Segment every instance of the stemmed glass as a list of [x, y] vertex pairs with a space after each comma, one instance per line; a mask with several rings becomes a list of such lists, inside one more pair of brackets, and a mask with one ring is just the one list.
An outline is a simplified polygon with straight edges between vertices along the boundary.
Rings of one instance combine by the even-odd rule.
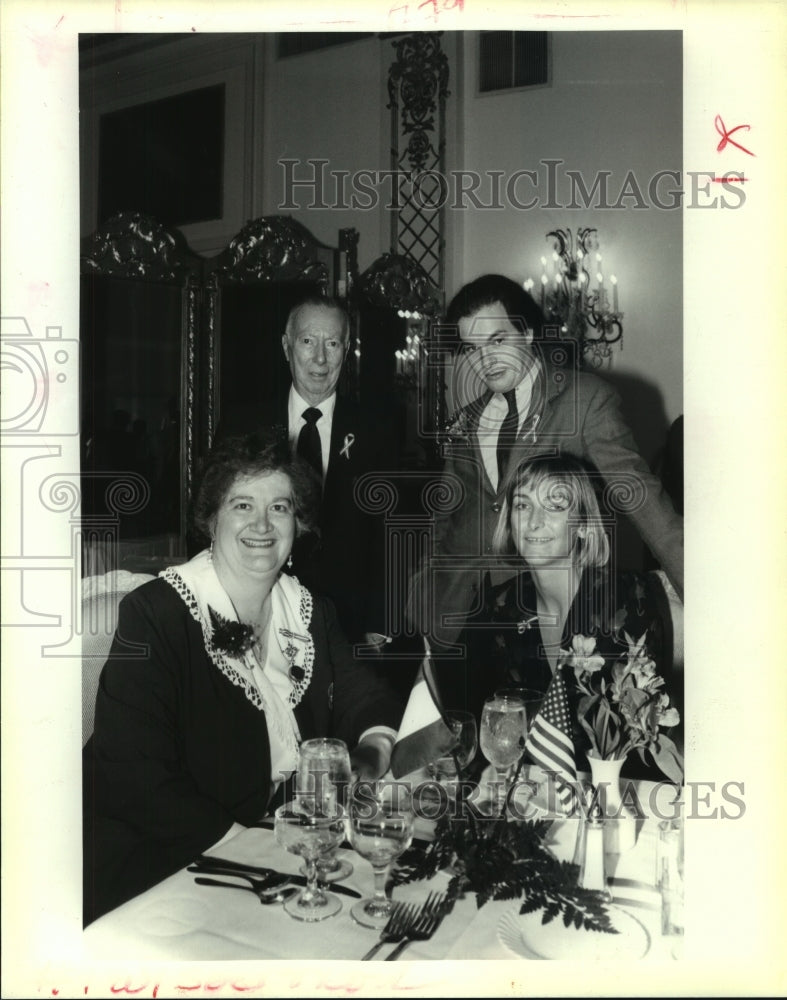
[[375, 783], [361, 782], [352, 789], [349, 802], [350, 840], [358, 854], [371, 863], [374, 874], [374, 895], [353, 905], [350, 911], [353, 918], [364, 927], [381, 928], [388, 922], [393, 906], [385, 891], [387, 875], [391, 863], [405, 851], [412, 841], [414, 818], [411, 795], [407, 787], [400, 782], [380, 781]]
[[[300, 746], [298, 771], [296, 778], [296, 795], [306, 794], [316, 796], [320, 808], [326, 811], [337, 804], [345, 808], [352, 777], [348, 747], [342, 740], [330, 738], [318, 738], [305, 741]], [[320, 879], [325, 882], [332, 882], [348, 877], [353, 871], [353, 866], [348, 860], [337, 857], [336, 847], [318, 860], [317, 866]]]
[[304, 795], [279, 807], [274, 813], [274, 831], [277, 842], [289, 852], [302, 856], [306, 862], [307, 885], [298, 895], [284, 903], [284, 908], [293, 918], [310, 922], [319, 921], [338, 913], [342, 907], [341, 901], [333, 894], [326, 894], [319, 885], [317, 875], [317, 860], [338, 846], [344, 836], [345, 814], [341, 807], [335, 805], [326, 812], [321, 810], [315, 798]]
[[494, 766], [497, 778], [495, 785], [495, 795], [489, 805], [490, 814], [502, 814], [505, 804], [506, 787], [509, 768], [518, 761], [524, 752], [527, 734], [527, 717], [525, 704], [521, 698], [504, 694], [496, 694], [485, 701], [481, 717], [480, 734], [480, 745], [485, 757]]
[[441, 783], [445, 782], [448, 792], [456, 792], [457, 775], [456, 763], [462, 770], [475, 758], [478, 747], [478, 729], [475, 717], [469, 712], [454, 710], [445, 713], [444, 718], [454, 734], [456, 741], [449, 754], [429, 763], [428, 768], [430, 776]]

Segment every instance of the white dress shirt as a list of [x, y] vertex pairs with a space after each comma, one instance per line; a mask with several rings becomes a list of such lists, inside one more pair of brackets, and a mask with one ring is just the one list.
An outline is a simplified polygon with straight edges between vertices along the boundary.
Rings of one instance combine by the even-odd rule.
[[[498, 486], [497, 443], [501, 426], [508, 413], [508, 404], [503, 394], [494, 393], [480, 416], [477, 432], [477, 439], [486, 472], [495, 490]], [[536, 374], [534, 365], [525, 375], [515, 390], [518, 416], [518, 432], [520, 431], [529, 411]]]
[[[332, 422], [336, 401], [336, 392], [321, 402], [316, 408], [320, 410], [322, 415], [316, 423], [321, 445], [323, 476], [324, 480], [328, 470]], [[288, 400], [288, 433], [292, 453], [295, 454], [300, 433], [306, 422], [303, 418], [303, 412], [312, 405], [304, 400], [292, 384]]]

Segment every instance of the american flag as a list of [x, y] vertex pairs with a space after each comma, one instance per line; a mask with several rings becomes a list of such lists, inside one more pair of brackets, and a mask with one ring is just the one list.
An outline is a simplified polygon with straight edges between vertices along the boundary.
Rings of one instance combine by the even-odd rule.
[[576, 770], [572, 732], [572, 725], [565, 682], [560, 668], [554, 674], [543, 702], [531, 726], [526, 745], [526, 750], [533, 761], [549, 771], [556, 773], [557, 796], [564, 808], [569, 811], [573, 803], [573, 788], [576, 782]]

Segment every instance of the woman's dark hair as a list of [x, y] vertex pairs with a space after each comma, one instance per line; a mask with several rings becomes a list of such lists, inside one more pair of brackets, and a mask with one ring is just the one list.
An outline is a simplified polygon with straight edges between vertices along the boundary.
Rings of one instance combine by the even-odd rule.
[[527, 330], [532, 331], [535, 343], [541, 339], [544, 320], [541, 310], [535, 301], [525, 289], [514, 280], [498, 274], [486, 274], [465, 285], [458, 291], [449, 304], [446, 315], [446, 321], [449, 326], [458, 324], [460, 320], [472, 316], [481, 308], [500, 303], [503, 307], [512, 325], [523, 333]]
[[192, 518], [195, 528], [207, 538], [212, 537], [215, 518], [222, 503], [238, 478], [280, 471], [289, 478], [292, 488], [296, 522], [296, 537], [310, 533], [319, 534], [318, 515], [320, 504], [320, 485], [311, 467], [300, 458], [291, 456], [286, 431], [282, 428], [273, 428], [248, 434], [223, 437], [214, 446], [204, 462], [201, 480], [194, 504]]

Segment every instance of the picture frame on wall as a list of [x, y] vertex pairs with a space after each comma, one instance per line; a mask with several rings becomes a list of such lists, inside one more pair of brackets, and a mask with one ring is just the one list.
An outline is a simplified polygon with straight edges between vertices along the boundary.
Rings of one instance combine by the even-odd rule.
[[253, 214], [255, 174], [260, 152], [251, 142], [254, 105], [253, 81], [255, 60], [260, 58], [256, 35], [204, 35], [192, 43], [185, 57], [180, 46], [183, 35], [170, 35], [155, 47], [155, 58], [147, 58], [131, 35], [114, 41], [111, 60], [102, 56], [103, 42], [91, 40], [81, 45], [82, 78], [87, 81], [80, 96], [80, 192], [81, 232], [93, 232], [116, 212], [137, 211], [149, 216], [167, 229], [178, 228], [194, 253], [218, 253]]
[[167, 228], [209, 223], [220, 221], [224, 213], [224, 134], [227, 84], [220, 82], [197, 89], [103, 113], [99, 122], [98, 187], [98, 224], [130, 207], [157, 220]]

